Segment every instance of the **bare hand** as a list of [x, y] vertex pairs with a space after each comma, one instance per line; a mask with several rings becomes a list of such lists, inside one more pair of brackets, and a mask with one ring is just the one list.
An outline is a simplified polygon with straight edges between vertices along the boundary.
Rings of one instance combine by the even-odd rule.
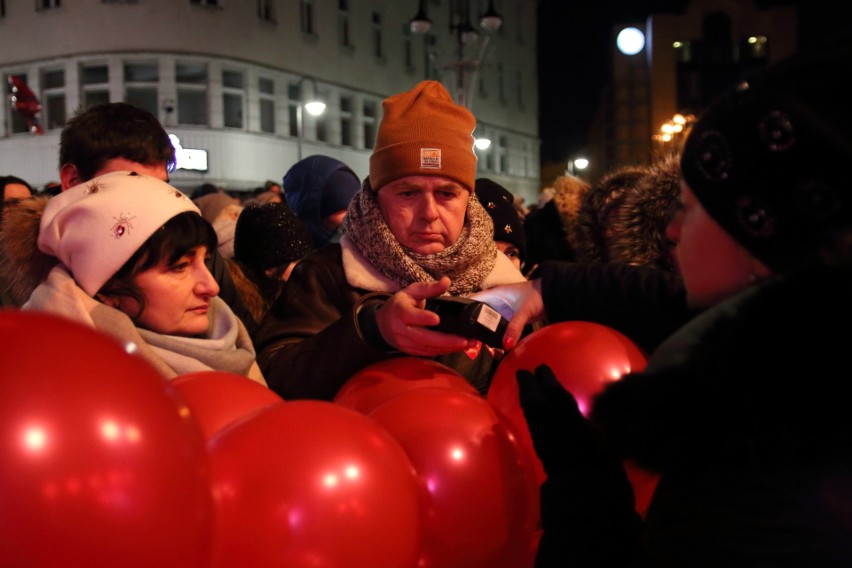
[[433, 356], [462, 351], [472, 346], [477, 342], [458, 336], [435, 331], [428, 327], [439, 323], [440, 319], [438, 315], [425, 309], [425, 298], [440, 296], [449, 289], [450, 279], [446, 276], [437, 281], [428, 283], [414, 283], [392, 295], [376, 313], [377, 324], [385, 341], [399, 351], [416, 356]]

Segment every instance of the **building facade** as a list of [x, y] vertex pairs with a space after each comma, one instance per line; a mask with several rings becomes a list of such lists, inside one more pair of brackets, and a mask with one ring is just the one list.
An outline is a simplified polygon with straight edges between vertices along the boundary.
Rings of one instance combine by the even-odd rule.
[[[794, 5], [761, 9], [751, 0], [692, 0], [682, 13], [652, 14], [643, 22], [624, 23], [613, 27], [610, 44], [611, 54], [610, 80], [602, 94], [599, 108], [588, 135], [590, 168], [582, 177], [592, 180], [621, 165], [647, 162], [659, 153], [678, 150], [693, 119], [722, 91], [738, 83], [750, 72], [792, 55], [798, 48], [797, 15]], [[618, 46], [618, 34], [626, 27], [637, 28], [644, 36], [644, 46], [636, 53], [623, 53]], [[684, 117], [685, 124], [677, 126], [677, 115]]]
[[[179, 168], [171, 174], [172, 183], [189, 192], [204, 183], [212, 183], [230, 191], [250, 191], [270, 180], [279, 181], [300, 155], [325, 154], [342, 160], [365, 178], [385, 96], [409, 89], [422, 79], [441, 79], [456, 96], [462, 81], [466, 102], [478, 120], [474, 136], [492, 141], [487, 149], [477, 149], [479, 176], [492, 178], [528, 201], [535, 200], [539, 183], [538, 99], [536, 57], [536, 3], [520, 0], [250, 0], [3, 0], [0, 4], [0, 71], [10, 97], [13, 77], [27, 85], [42, 105], [37, 118], [44, 133], [34, 134], [24, 116], [5, 103], [0, 122], [0, 173], [19, 176], [38, 188], [58, 177], [58, 138], [63, 124], [78, 110], [101, 102], [126, 101], [147, 109], [158, 117], [179, 149]], [[475, 22], [491, 8], [504, 17], [501, 29], [461, 41], [459, 17]], [[408, 21], [423, 7], [434, 24], [427, 35], [412, 34]], [[325, 112], [317, 118], [299, 109], [302, 103], [314, 97], [327, 103]]]

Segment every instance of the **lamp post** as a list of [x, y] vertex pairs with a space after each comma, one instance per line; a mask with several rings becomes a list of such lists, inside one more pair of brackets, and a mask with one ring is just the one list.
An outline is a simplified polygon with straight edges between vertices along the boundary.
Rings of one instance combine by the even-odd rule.
[[[326, 108], [326, 104], [317, 98], [318, 88], [316, 80], [310, 77], [304, 76], [299, 79], [297, 84], [298, 96], [299, 99], [296, 112], [298, 151], [297, 156], [300, 162], [303, 156], [302, 146], [303, 134], [303, 107], [313, 116], [318, 116], [322, 114]], [[303, 85], [306, 80], [312, 82], [312, 93], [313, 99], [307, 102], [304, 101]]]
[[577, 177], [577, 171], [585, 170], [589, 165], [588, 159], [582, 157], [578, 157], [568, 161], [568, 167], [567, 171], [572, 176]]
[[[449, 31], [456, 41], [452, 60], [443, 64], [437, 61], [437, 55], [433, 52], [428, 54], [440, 70], [448, 73], [452, 84], [450, 89], [457, 103], [470, 109], [472, 105], [472, 86], [486, 56], [491, 33], [500, 29], [503, 19], [494, 8], [493, 0], [490, 0], [488, 10], [480, 16], [479, 28], [486, 33], [481, 38], [480, 31], [470, 23], [470, 0], [450, 0], [448, 4], [449, 10]], [[428, 17], [425, 0], [419, 0], [418, 13], [409, 21], [409, 28], [412, 33], [427, 35], [432, 31], [432, 22]]]

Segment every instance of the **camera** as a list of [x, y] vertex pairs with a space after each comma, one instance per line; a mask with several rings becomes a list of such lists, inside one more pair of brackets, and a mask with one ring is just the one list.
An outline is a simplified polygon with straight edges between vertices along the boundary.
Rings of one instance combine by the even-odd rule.
[[486, 303], [466, 298], [447, 296], [441, 296], [427, 299], [425, 308], [438, 314], [441, 322], [431, 328], [441, 332], [478, 340], [491, 347], [502, 348], [502, 342], [508, 322], [500, 313], [492, 308]]

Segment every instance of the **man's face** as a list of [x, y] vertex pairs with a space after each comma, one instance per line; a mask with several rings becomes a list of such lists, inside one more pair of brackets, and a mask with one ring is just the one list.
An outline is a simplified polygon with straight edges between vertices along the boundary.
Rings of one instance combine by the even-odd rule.
[[470, 192], [460, 184], [448, 178], [436, 176], [408, 176], [389, 183], [379, 189], [377, 193], [378, 200], [383, 217], [392, 232], [402, 245], [419, 254], [432, 254], [440, 252], [457, 241], [463, 229]]

